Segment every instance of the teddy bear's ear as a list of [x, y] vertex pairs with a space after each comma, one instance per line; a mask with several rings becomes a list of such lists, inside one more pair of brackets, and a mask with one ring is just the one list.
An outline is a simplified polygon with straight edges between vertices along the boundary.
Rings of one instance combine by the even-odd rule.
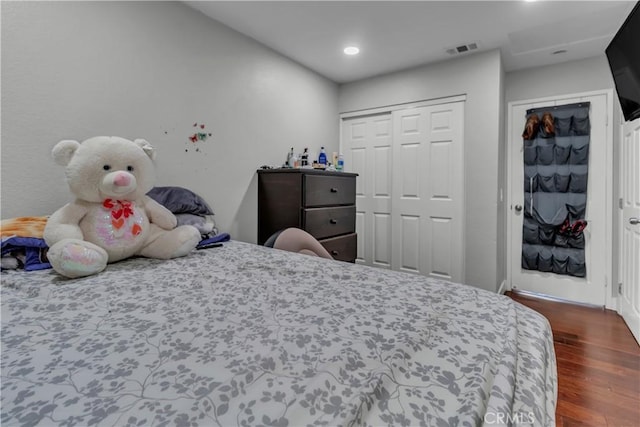
[[80, 143], [76, 141], [72, 140], [63, 140], [55, 145], [52, 151], [52, 156], [57, 164], [64, 166], [68, 165], [71, 159], [76, 151], [80, 145]]
[[134, 143], [141, 147], [146, 154], [152, 159], [150, 160], [155, 160], [155, 150], [153, 146], [147, 141], [143, 139], [136, 139], [135, 138]]

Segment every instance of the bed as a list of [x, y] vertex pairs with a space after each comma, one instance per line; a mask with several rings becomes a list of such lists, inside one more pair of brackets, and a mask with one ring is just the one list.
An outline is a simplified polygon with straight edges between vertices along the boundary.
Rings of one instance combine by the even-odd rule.
[[557, 380], [552, 334], [546, 318], [504, 296], [460, 284], [291, 253], [230, 240], [221, 247], [195, 251], [187, 257], [166, 261], [137, 258], [113, 264], [97, 276], [71, 280], [58, 277], [53, 270], [2, 272], [1, 425], [197, 426], [412, 425], [440, 426], [515, 425], [554, 426]]

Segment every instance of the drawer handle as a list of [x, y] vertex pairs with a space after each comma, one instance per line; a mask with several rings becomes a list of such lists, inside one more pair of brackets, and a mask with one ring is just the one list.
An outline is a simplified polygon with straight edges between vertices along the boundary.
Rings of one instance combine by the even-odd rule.
[[339, 255], [339, 251], [335, 250], [332, 250], [331, 253], [334, 257], [335, 256]]
[[338, 192], [338, 188], [333, 187], [329, 190], [333, 193], [337, 193]]
[[330, 219], [330, 223], [333, 224], [337, 224], [337, 220], [335, 219]]

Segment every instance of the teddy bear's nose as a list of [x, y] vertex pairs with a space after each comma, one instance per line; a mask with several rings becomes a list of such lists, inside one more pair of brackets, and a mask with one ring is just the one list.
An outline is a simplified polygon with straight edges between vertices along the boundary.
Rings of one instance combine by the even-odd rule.
[[128, 186], [130, 183], [130, 178], [128, 174], [123, 173], [119, 173], [114, 179], [113, 183], [117, 186]]

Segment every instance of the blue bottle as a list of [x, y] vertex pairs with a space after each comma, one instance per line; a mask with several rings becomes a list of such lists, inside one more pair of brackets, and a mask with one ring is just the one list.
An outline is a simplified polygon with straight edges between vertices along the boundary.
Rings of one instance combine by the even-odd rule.
[[327, 161], [326, 154], [324, 150], [324, 147], [321, 147], [320, 154], [319, 153], [318, 163], [324, 165], [326, 165]]

